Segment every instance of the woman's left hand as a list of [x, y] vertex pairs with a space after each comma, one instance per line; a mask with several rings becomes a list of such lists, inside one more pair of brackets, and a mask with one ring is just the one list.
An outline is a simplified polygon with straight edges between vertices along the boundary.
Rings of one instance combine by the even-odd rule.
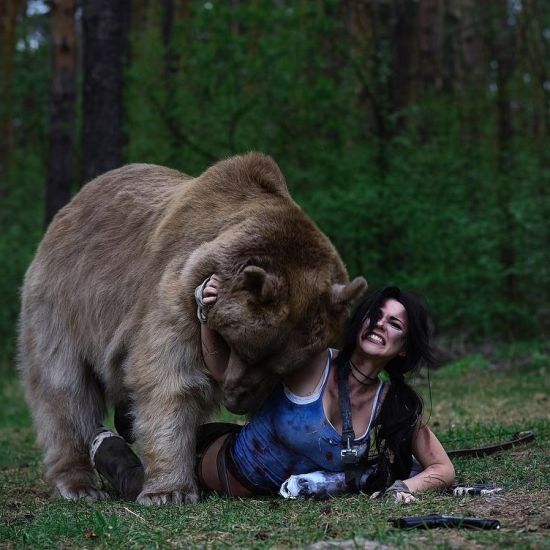
[[377, 491], [371, 495], [370, 499], [380, 498], [393, 496], [395, 502], [408, 504], [416, 500], [416, 499], [411, 493], [407, 486], [404, 482], [400, 480], [396, 480], [393, 484], [383, 491]]
[[[411, 503], [417, 499], [411, 494], [403, 492], [398, 492], [393, 495], [394, 497], [394, 501], [398, 503], [402, 503], [407, 504]], [[374, 499], [379, 498], [381, 492], [377, 491], [371, 495], [370, 500]]]
[[407, 504], [411, 503], [417, 499], [410, 493], [399, 492], [394, 495], [395, 502], [403, 503]]

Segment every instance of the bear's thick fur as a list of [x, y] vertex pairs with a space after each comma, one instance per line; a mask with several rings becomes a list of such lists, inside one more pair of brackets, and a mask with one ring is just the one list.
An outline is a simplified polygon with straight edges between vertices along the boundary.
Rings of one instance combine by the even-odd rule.
[[[135, 432], [145, 465], [145, 484], [137, 501], [146, 504], [197, 500], [194, 472], [195, 431], [199, 423], [208, 420], [224, 395], [228, 409], [243, 413], [265, 396], [276, 376], [292, 371], [335, 340], [348, 313], [348, 305], [367, 288], [362, 277], [350, 283], [343, 264], [333, 246], [291, 198], [279, 168], [269, 156], [251, 153], [218, 162], [196, 179], [161, 166], [135, 164], [111, 171], [88, 183], [52, 222], [25, 277], [19, 337], [19, 362], [40, 443], [45, 452], [46, 475], [63, 498], [104, 497], [95, 487], [87, 449], [91, 436], [103, 420], [107, 404], [117, 404], [132, 396]], [[218, 299], [208, 312], [208, 325], [219, 332], [233, 349], [222, 388], [211, 379], [202, 358], [193, 289], [214, 271], [223, 281]]]

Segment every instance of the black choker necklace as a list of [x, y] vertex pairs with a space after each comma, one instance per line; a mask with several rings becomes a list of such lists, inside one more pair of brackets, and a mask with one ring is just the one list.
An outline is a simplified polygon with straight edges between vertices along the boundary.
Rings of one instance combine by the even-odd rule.
[[[378, 381], [378, 377], [371, 377], [365, 374], [356, 367], [350, 359], [349, 363], [352, 368], [351, 375], [360, 383], [364, 385], [368, 386], [372, 385]], [[356, 376], [355, 371], [364, 379], [362, 380]]]

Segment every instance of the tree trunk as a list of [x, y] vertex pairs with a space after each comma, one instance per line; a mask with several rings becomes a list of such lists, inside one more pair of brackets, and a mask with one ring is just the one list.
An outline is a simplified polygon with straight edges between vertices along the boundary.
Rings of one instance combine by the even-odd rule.
[[174, 25], [174, 0], [162, 0], [162, 8], [161, 31], [162, 39], [164, 50], [164, 70], [166, 79], [175, 72], [175, 53], [172, 44]]
[[510, 80], [515, 69], [517, 48], [516, 29], [510, 24], [509, 7], [507, 0], [497, 0], [496, 5], [496, 16], [499, 22], [495, 35], [492, 54], [497, 64], [496, 74], [497, 156], [497, 170], [501, 177], [497, 189], [497, 194], [502, 222], [502, 239], [500, 245], [500, 257], [504, 274], [504, 297], [514, 303], [517, 298], [517, 278], [514, 272], [516, 262], [515, 241], [515, 235], [516, 231], [511, 208], [513, 190], [511, 181], [513, 128], [510, 92]]
[[0, 7], [0, 178], [4, 175], [8, 158], [8, 154], [12, 146], [13, 135], [12, 116], [12, 105], [13, 97], [12, 84], [14, 65], [14, 55], [16, 40], [16, 28], [17, 16], [22, 13], [26, 4], [25, 0], [0, 0]]
[[82, 0], [83, 39], [84, 43], [83, 68], [84, 78], [83, 87], [82, 171], [83, 180], [87, 181], [104, 172], [120, 166], [123, 158], [122, 152], [124, 144], [123, 73], [127, 43], [130, 8], [130, 0]]
[[74, 127], [76, 92], [76, 56], [77, 42], [74, 16], [75, 8], [75, 0], [55, 0], [52, 4], [51, 22], [52, 36], [53, 68], [50, 124], [49, 135], [49, 155], [48, 176], [46, 194], [46, 212], [45, 221], [47, 226], [59, 209], [69, 201], [71, 188], [74, 181], [75, 156], [74, 151]]
[[410, 100], [413, 69], [413, 59], [414, 46], [418, 31], [418, 3], [407, 0], [398, 0], [393, 3], [390, 18], [390, 44], [392, 45], [391, 74], [389, 81], [389, 95], [391, 102], [392, 114], [395, 118], [397, 131], [404, 126], [405, 119], [404, 110], [408, 105]]
[[545, 38], [546, 29], [543, 18], [539, 15], [543, 12], [537, 0], [526, 0], [523, 5], [522, 14], [521, 33], [522, 47], [527, 59], [529, 70], [533, 75], [538, 91], [536, 100], [538, 104], [537, 108], [533, 110], [534, 114], [533, 135], [539, 147], [541, 162], [547, 165], [549, 158], [548, 153], [547, 140], [550, 135], [550, 93], [544, 88], [549, 79], [550, 41]]
[[419, 89], [418, 97], [423, 97], [427, 92], [439, 90], [442, 84], [441, 67], [442, 60], [441, 55], [443, 38], [442, 25], [442, 0], [420, 0], [419, 4], [418, 21], [418, 61], [417, 59], [418, 73]]
[[480, 10], [475, 0], [460, 0], [458, 13], [460, 21], [457, 42], [458, 42], [459, 62], [458, 76], [460, 85], [464, 90], [477, 87], [482, 88], [486, 86], [487, 61], [484, 55], [483, 46], [480, 28], [487, 24], [483, 21], [479, 21], [483, 14], [483, 10]]

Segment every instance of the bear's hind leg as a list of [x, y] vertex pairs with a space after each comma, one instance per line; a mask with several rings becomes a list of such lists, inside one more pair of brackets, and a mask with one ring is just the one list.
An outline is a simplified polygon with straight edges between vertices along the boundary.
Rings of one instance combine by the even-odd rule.
[[47, 476], [60, 496], [67, 499], [77, 499], [85, 497], [94, 500], [109, 498], [106, 493], [97, 489], [94, 483], [96, 477], [89, 458], [89, 444], [95, 432], [100, 425], [106, 412], [105, 400], [101, 384], [88, 364], [78, 357], [78, 353], [66, 342], [38, 352], [35, 346], [22, 345], [20, 366], [25, 381], [27, 398], [32, 410], [39, 445], [45, 451], [44, 461]]

